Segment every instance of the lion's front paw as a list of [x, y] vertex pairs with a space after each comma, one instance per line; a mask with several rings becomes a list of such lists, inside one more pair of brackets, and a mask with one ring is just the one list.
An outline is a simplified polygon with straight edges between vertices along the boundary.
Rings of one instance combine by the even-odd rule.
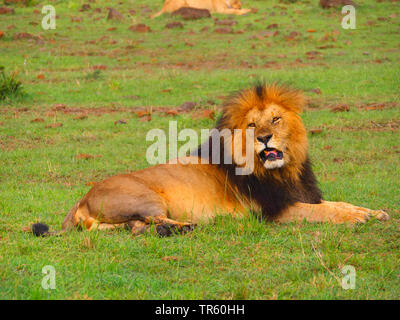
[[341, 223], [364, 223], [373, 218], [383, 221], [389, 220], [389, 215], [385, 212], [381, 210], [372, 210], [364, 208], [355, 207], [353, 208], [345, 208], [340, 210], [340, 213], [335, 216], [334, 221]]
[[251, 12], [251, 9], [241, 9], [239, 13], [239, 15], [243, 15], [247, 14]]
[[345, 222], [354, 223], [364, 223], [373, 218], [381, 221], [385, 221], [390, 219], [389, 215], [385, 211], [381, 210], [373, 210], [366, 208], [353, 205], [349, 203], [339, 202], [323, 201], [323, 203], [329, 207], [334, 209], [335, 213], [332, 221], [338, 223], [347, 223]]
[[385, 211], [381, 210], [370, 210], [371, 212], [370, 214], [377, 219], [381, 221], [386, 221], [390, 219], [390, 216]]

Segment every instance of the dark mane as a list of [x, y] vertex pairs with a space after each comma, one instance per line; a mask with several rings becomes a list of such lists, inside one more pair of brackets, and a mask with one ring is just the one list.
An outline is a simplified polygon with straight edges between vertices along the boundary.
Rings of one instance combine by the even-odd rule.
[[[208, 157], [210, 164], [214, 153], [214, 158], [219, 159], [219, 164], [214, 164], [226, 174], [230, 186], [238, 191], [240, 196], [256, 202], [262, 209], [262, 215], [267, 219], [273, 217], [289, 206], [297, 202], [317, 204], [321, 202], [322, 195], [313, 172], [309, 158], [307, 154], [306, 131], [298, 116], [305, 103], [305, 96], [299, 91], [276, 83], [268, 85], [261, 81], [249, 89], [242, 90], [232, 94], [222, 106], [223, 112], [216, 125], [216, 129], [220, 132], [224, 129], [232, 131], [240, 125], [242, 119], [252, 108], [261, 108], [270, 103], [278, 104], [293, 115], [299, 122], [298, 126], [293, 129], [298, 138], [292, 140], [299, 145], [295, 145], [290, 149], [292, 158], [291, 165], [265, 171], [257, 162], [257, 170], [248, 175], [235, 175], [236, 164], [224, 164], [224, 143], [223, 139], [217, 142], [218, 150], [212, 150], [213, 142], [211, 136], [208, 141], [199, 147], [198, 155], [202, 157]], [[204, 146], [207, 151], [205, 155], [199, 152]]]
[[[278, 181], [271, 175], [266, 175], [261, 178], [253, 174], [247, 175], [236, 175], [235, 170], [236, 166], [233, 164], [224, 164], [223, 160], [224, 148], [221, 142], [219, 153], [219, 164], [214, 164], [224, 171], [231, 186], [239, 191], [240, 195], [247, 199], [251, 199], [257, 203], [262, 209], [262, 216], [268, 220], [272, 218], [291, 205], [297, 202], [316, 204], [321, 203], [322, 198], [322, 194], [317, 185], [317, 181], [311, 167], [311, 163], [308, 157], [303, 164], [299, 180], [296, 182], [289, 180]], [[201, 149], [208, 143], [208, 157], [209, 163], [212, 163], [212, 141], [211, 138], [206, 142], [198, 147], [196, 155], [201, 156]], [[282, 169], [274, 169], [277, 170], [284, 170]]]

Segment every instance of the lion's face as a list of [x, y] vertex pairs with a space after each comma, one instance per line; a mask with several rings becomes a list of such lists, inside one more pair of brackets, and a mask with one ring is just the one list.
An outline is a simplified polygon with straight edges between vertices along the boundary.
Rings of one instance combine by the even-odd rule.
[[[285, 173], [292, 178], [296, 179], [306, 158], [307, 146], [307, 140], [306, 131], [299, 115], [304, 100], [302, 94], [296, 91], [292, 91], [283, 87], [271, 86], [263, 86], [244, 91], [226, 103], [224, 107], [224, 113], [220, 121], [219, 126], [231, 129], [241, 129], [242, 141], [246, 141], [246, 130], [251, 129], [254, 133], [254, 159], [254, 175], [263, 176], [268, 172], [272, 172], [277, 170], [281, 173]], [[242, 153], [243, 157], [246, 152], [246, 143], [241, 143]], [[232, 159], [236, 160], [234, 154]]]
[[250, 110], [245, 117], [245, 124], [247, 123], [246, 127], [254, 129], [254, 139], [255, 161], [260, 161], [266, 169], [271, 169], [280, 168], [290, 161], [290, 155], [288, 151], [288, 148], [290, 144], [290, 130], [288, 126], [288, 123], [290, 116], [283, 108], [275, 104], [271, 104], [264, 109], [255, 108]]

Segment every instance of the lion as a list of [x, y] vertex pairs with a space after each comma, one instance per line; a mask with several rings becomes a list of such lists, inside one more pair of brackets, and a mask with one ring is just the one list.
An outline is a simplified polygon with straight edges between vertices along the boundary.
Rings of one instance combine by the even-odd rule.
[[[219, 139], [216, 149], [211, 136], [196, 152], [206, 145], [208, 153], [195, 152], [179, 159], [184, 161], [171, 161], [127, 174], [117, 175], [95, 184], [92, 188], [69, 212], [62, 225], [62, 232], [80, 226], [89, 230], [112, 229], [123, 226], [128, 227], [135, 236], [152, 229], [162, 236], [190, 231], [196, 224], [209, 222], [219, 215], [230, 215], [237, 217], [258, 213], [267, 221], [282, 223], [306, 220], [310, 222], [350, 223], [365, 222], [373, 217], [379, 220], [389, 220], [389, 215], [381, 210], [373, 210], [342, 202], [324, 201], [313, 172], [308, 154], [307, 133], [300, 116], [301, 111], [305, 103], [305, 98], [300, 91], [276, 84], [259, 84], [247, 89], [243, 90], [229, 97], [222, 106], [222, 114], [215, 127], [219, 131], [235, 132], [232, 137], [240, 135], [248, 145], [253, 145], [253, 165], [248, 174], [237, 174], [236, 169], [250, 167], [247, 163], [238, 161], [238, 155], [245, 153], [243, 145], [236, 143], [234, 139]], [[41, 232], [43, 225], [37, 225], [33, 230], [36, 235], [44, 235], [49, 234], [46, 228]], [[224, 153], [232, 154], [232, 161], [225, 163], [222, 159]], [[219, 161], [203, 161], [213, 156], [213, 152], [219, 156]], [[248, 136], [246, 132], [251, 132], [254, 136]]]
[[207, 9], [211, 13], [232, 14], [239, 15], [243, 15], [250, 12], [250, 9], [242, 9], [241, 2], [240, 0], [166, 0], [161, 11], [153, 15], [152, 14], [152, 19], [159, 16], [166, 12], [173, 12], [181, 8], [185, 7], [189, 7], [199, 9]]

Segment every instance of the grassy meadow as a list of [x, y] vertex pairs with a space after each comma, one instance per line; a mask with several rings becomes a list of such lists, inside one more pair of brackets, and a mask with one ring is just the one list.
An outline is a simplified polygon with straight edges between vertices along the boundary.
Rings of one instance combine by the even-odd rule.
[[[162, 1], [89, 1], [90, 9], [81, 10], [86, 1], [31, 1], [29, 6], [13, 5], [14, 14], [0, 14], [0, 64], [8, 75], [13, 74], [22, 82], [23, 95], [9, 96], [0, 102], [0, 299], [400, 299], [400, 2], [394, 1], [356, 0], [356, 29], [343, 29], [341, 8], [323, 10], [316, 1], [242, 0], [243, 7], [255, 9], [249, 15], [230, 17], [216, 14], [209, 18], [190, 21], [167, 15], [151, 20], [150, 15], [161, 9]], [[324, 224], [295, 223], [279, 225], [261, 222], [254, 218], [237, 219], [219, 218], [212, 224], [201, 226], [188, 235], [161, 238], [148, 234], [133, 238], [129, 231], [72, 232], [60, 237], [37, 238], [23, 230], [33, 222], [47, 222], [52, 230], [59, 230], [65, 216], [74, 203], [88, 191], [93, 183], [112, 175], [149, 167], [145, 157], [146, 149], [153, 142], [146, 142], [146, 133], [153, 128], [167, 129], [170, 120], [178, 121], [178, 128], [212, 128], [218, 116], [222, 99], [233, 91], [249, 86], [259, 79], [285, 82], [304, 91], [309, 101], [302, 117], [309, 132], [310, 154], [325, 198], [388, 211], [391, 217], [386, 223], [372, 220], [365, 224], [352, 226]], [[54, 5], [57, 16], [55, 30], [43, 30], [41, 8], [47, 4]], [[42, 289], [42, 268], [47, 265], [55, 266], [56, 274], [56, 290]], [[352, 290], [343, 290], [341, 269], [346, 264], [356, 269], [356, 287]], [[112, 7], [125, 16], [123, 20], [107, 20], [108, 7]], [[177, 108], [187, 102], [195, 102], [195, 108], [188, 113]], [[138, 24], [146, 24], [152, 31], [137, 32], [134, 28]], [[182, 28], [165, 28], [170, 22], [181, 22]]]

